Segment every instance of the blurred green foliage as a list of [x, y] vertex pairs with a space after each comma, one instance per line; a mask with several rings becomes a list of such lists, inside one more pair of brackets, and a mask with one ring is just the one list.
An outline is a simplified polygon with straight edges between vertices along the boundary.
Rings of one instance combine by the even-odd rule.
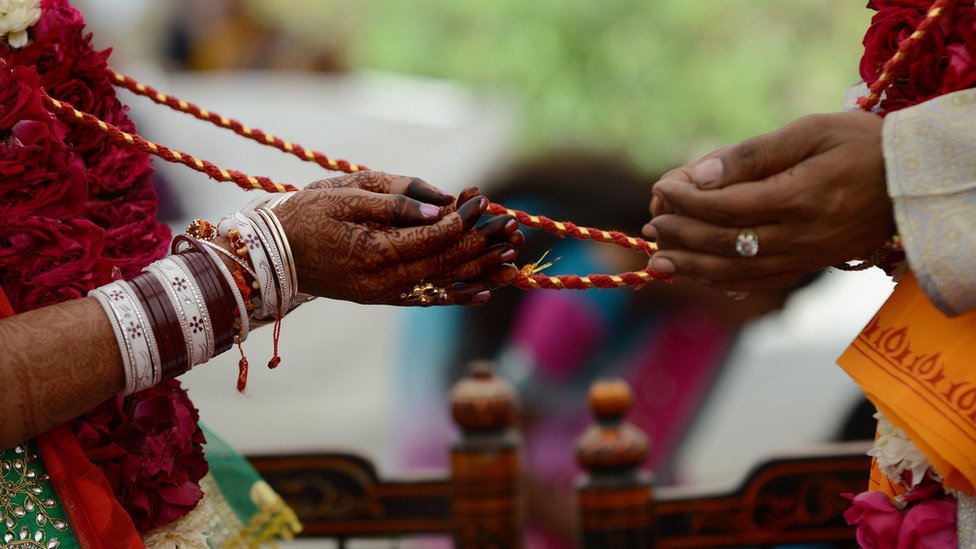
[[579, 145], [600, 151], [623, 150], [641, 167], [658, 170], [688, 160], [722, 144], [774, 129], [805, 113], [838, 110], [845, 88], [856, 80], [861, 38], [871, 16], [859, 0], [335, 0], [318, 4], [345, 36], [352, 65], [458, 80], [479, 87], [500, 88], [517, 96], [521, 109], [519, 132], [521, 149], [527, 154], [567, 145]]

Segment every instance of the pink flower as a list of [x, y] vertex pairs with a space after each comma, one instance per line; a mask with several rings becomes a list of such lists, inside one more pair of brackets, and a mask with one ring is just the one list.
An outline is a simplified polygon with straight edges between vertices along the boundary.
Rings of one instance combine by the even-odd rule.
[[910, 507], [905, 515], [899, 531], [897, 549], [943, 549], [957, 546], [956, 513], [957, 507], [956, 500], [948, 495], [944, 497], [920, 502]]
[[894, 549], [898, 543], [899, 534], [904, 518], [901, 512], [893, 506], [887, 495], [879, 491], [865, 491], [853, 497], [850, 493], [843, 496], [852, 501], [852, 506], [844, 513], [844, 517], [849, 525], [857, 526], [856, 538], [859, 545], [866, 549]]

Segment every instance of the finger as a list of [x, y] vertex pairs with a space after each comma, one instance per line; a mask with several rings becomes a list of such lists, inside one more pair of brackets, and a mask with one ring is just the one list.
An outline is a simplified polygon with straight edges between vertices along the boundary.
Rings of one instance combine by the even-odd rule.
[[385, 226], [408, 227], [433, 223], [440, 218], [440, 208], [435, 205], [421, 202], [400, 194], [380, 194], [359, 189], [348, 188], [327, 191], [331, 199], [337, 203], [333, 216], [337, 220], [358, 223]]
[[649, 268], [658, 272], [714, 281], [719, 280], [750, 280], [763, 278], [795, 269], [794, 259], [786, 255], [771, 255], [746, 258], [717, 256], [684, 250], [667, 250], [656, 253], [649, 262]]
[[764, 179], [795, 165], [814, 152], [816, 145], [815, 139], [819, 138], [822, 133], [822, 118], [816, 115], [802, 118], [776, 131], [750, 139], [728, 147], [719, 153], [696, 164], [692, 171], [693, 182], [700, 188], [722, 188], [733, 184]]
[[[739, 257], [736, 247], [741, 228], [718, 227], [689, 216], [665, 215], [653, 219], [650, 224], [658, 235], [660, 242], [668, 243], [668, 248], [677, 248], [732, 257]], [[759, 253], [767, 255], [787, 252], [792, 249], [792, 235], [782, 233], [786, 230], [780, 225], [763, 225], [752, 228], [758, 233]]]
[[385, 236], [390, 251], [403, 262], [409, 261], [432, 255], [445, 249], [460, 239], [473, 228], [489, 204], [487, 198], [481, 197], [467, 202], [456, 211], [445, 216], [435, 223], [425, 226], [421, 226], [392, 229], [380, 232]]
[[473, 198], [480, 195], [481, 193], [478, 187], [474, 186], [467, 186], [458, 197], [456, 201], [456, 207], [459, 207]]
[[439, 272], [428, 272], [422, 278], [439, 283], [450, 283], [474, 279], [504, 263], [509, 263], [517, 259], [517, 251], [501, 243], [490, 248], [477, 258], [458, 264], [445, 271]]
[[670, 213], [674, 213], [674, 210], [663, 195], [655, 193], [652, 197], [649, 208], [652, 217], [653, 217]]
[[663, 180], [656, 185], [654, 192], [665, 197], [678, 213], [696, 218], [718, 226], [739, 228], [774, 222], [782, 218], [785, 210], [793, 201], [787, 194], [789, 186], [757, 182], [743, 183], [717, 190], [702, 190], [694, 186], [671, 180]]
[[461, 237], [458, 241], [439, 253], [404, 263], [402, 267], [404, 280], [415, 280], [427, 277], [432, 273], [439, 273], [478, 256], [484, 252], [489, 246], [498, 245], [512, 248], [515, 247], [505, 242], [506, 233], [509, 223], [511, 216], [500, 216], [482, 224]]
[[658, 237], [657, 229], [653, 225], [653, 224], [649, 222], [643, 226], [641, 231], [646, 240], [652, 241], [656, 241]]
[[427, 204], [432, 204], [440, 206], [448, 206], [453, 202], [453, 198], [436, 187], [419, 178], [414, 177], [394, 176], [390, 183], [390, 192], [401, 194]]
[[442, 215], [446, 215], [456, 210], [469, 201], [474, 198], [481, 195], [480, 190], [475, 186], [470, 186], [465, 188], [455, 200], [441, 209]]
[[493, 285], [506, 285], [514, 281], [518, 277], [520, 270], [514, 264], [504, 263], [492, 269], [488, 270], [479, 276], [469, 280], [469, 282], [476, 282], [487, 283]]
[[524, 244], [525, 240], [524, 234], [520, 230], [516, 230], [508, 235], [506, 240], [512, 247], [517, 248]]
[[[471, 281], [488, 282], [480, 280], [481, 276], [497, 269], [500, 265], [514, 260], [518, 256], [516, 251], [504, 244], [498, 244], [469, 259], [455, 262], [448, 262], [443, 254], [390, 268], [382, 277], [385, 280], [394, 280], [396, 284], [411, 284], [423, 280], [437, 284], [450, 284], [460, 281]], [[509, 273], [495, 275], [503, 281], [507, 280], [504, 276]]]
[[425, 203], [445, 206], [452, 203], [452, 197], [439, 189], [419, 178], [389, 174], [379, 171], [363, 171], [314, 182], [307, 186], [308, 190], [323, 189], [355, 188], [382, 194], [400, 194]]
[[491, 296], [491, 291], [487, 285], [479, 283], [471, 283], [451, 285], [446, 287], [440, 287], [433, 285], [426, 290], [422, 295], [412, 295], [423, 285], [419, 284], [409, 286], [405, 286], [403, 291], [388, 299], [390, 305], [427, 307], [434, 306], [461, 305], [469, 306], [486, 304]]
[[461, 284], [452, 286], [447, 289], [447, 297], [444, 303], [438, 303], [438, 305], [448, 305], [477, 306], [486, 304], [490, 299], [492, 294], [490, 289], [487, 285], [475, 283], [473, 284]]

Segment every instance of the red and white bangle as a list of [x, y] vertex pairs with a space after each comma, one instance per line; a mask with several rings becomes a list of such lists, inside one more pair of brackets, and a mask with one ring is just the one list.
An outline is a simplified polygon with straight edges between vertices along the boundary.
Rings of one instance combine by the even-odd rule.
[[185, 367], [187, 370], [196, 365], [207, 362], [214, 355], [214, 339], [213, 326], [200, 293], [192, 276], [174, 257], [168, 257], [147, 267], [163, 284], [178, 314], [182, 331], [187, 344], [189, 360]]

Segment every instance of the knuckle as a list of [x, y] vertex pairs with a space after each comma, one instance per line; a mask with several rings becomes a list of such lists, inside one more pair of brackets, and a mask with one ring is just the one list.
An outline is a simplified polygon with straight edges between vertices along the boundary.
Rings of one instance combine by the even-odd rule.
[[411, 212], [411, 201], [402, 195], [395, 195], [390, 205], [392, 216], [395, 218], [406, 218]]
[[734, 224], [735, 220], [735, 216], [726, 203], [722, 202], [710, 204], [705, 210], [706, 221], [723, 226], [730, 226]]
[[743, 142], [732, 151], [732, 159], [738, 165], [740, 170], [746, 175], [757, 174], [761, 173], [765, 162], [765, 154], [764, 147], [757, 141], [753, 139]]
[[711, 240], [711, 243], [715, 251], [725, 254], [734, 254], [737, 237], [738, 236], [737, 231], [730, 229], [728, 230], [719, 230], [714, 233]]

